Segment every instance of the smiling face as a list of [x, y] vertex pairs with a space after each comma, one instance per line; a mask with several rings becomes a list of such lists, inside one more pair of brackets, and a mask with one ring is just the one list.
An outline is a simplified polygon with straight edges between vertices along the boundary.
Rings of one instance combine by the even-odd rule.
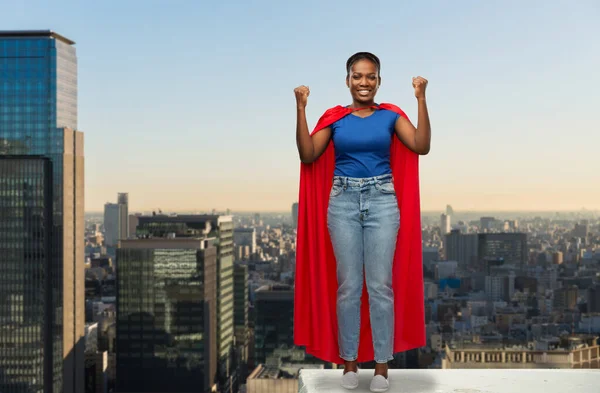
[[346, 79], [346, 83], [350, 90], [354, 103], [362, 105], [368, 105], [373, 104], [381, 79], [377, 65], [373, 62], [367, 59], [361, 59], [353, 64]]

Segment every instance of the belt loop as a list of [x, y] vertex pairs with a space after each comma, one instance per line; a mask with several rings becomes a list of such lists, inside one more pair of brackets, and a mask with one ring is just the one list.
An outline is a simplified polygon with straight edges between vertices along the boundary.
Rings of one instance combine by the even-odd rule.
[[349, 178], [345, 177], [343, 179], [343, 185], [344, 185], [343, 189], [345, 190], [347, 189], [348, 179]]

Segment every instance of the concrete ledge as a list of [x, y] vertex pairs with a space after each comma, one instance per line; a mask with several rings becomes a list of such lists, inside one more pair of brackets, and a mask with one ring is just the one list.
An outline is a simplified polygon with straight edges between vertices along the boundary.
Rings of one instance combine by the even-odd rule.
[[[568, 393], [600, 393], [600, 370], [548, 369], [507, 369], [499, 370], [495, 369], [427, 370], [404, 370], [389, 370], [390, 393], [400, 392], [407, 393]], [[300, 372], [298, 387], [300, 393], [346, 393], [350, 392], [339, 385], [342, 370], [311, 370], [305, 369]], [[360, 385], [354, 392], [359, 393], [370, 392], [369, 386], [374, 370], [370, 369], [361, 369], [359, 373]]]

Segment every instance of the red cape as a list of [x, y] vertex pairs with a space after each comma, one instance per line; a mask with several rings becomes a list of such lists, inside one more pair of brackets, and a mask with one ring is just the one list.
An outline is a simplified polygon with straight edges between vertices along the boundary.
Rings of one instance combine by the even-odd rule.
[[[334, 142], [330, 142], [324, 153], [312, 164], [301, 163], [298, 217], [294, 309], [294, 345], [306, 347], [306, 352], [320, 359], [338, 364], [345, 362], [339, 356], [336, 304], [337, 283], [336, 262], [327, 226], [327, 211], [335, 164]], [[401, 220], [394, 260], [393, 279], [395, 318], [393, 352], [397, 353], [424, 346], [426, 342], [425, 330], [419, 183], [418, 172], [418, 155], [407, 148], [398, 138], [394, 136], [391, 148], [391, 164]], [[374, 355], [366, 285], [363, 285], [358, 362], [373, 361]], [[329, 126], [350, 113], [351, 109], [339, 105], [326, 111], [319, 120], [311, 135]], [[401, 109], [391, 104], [380, 104], [380, 109], [393, 111], [408, 119]]]

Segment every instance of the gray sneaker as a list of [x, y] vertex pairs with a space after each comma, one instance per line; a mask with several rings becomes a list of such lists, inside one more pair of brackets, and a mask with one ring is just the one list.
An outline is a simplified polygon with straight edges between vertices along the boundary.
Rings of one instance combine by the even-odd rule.
[[380, 375], [375, 375], [371, 381], [370, 388], [371, 392], [375, 392], [379, 393], [382, 392], [386, 392], [389, 388], [389, 381], [384, 376]]
[[343, 375], [341, 379], [341, 385], [343, 388], [352, 390], [357, 388], [359, 383], [358, 378], [358, 370], [357, 368], [357, 372], [350, 371], [344, 374]]

